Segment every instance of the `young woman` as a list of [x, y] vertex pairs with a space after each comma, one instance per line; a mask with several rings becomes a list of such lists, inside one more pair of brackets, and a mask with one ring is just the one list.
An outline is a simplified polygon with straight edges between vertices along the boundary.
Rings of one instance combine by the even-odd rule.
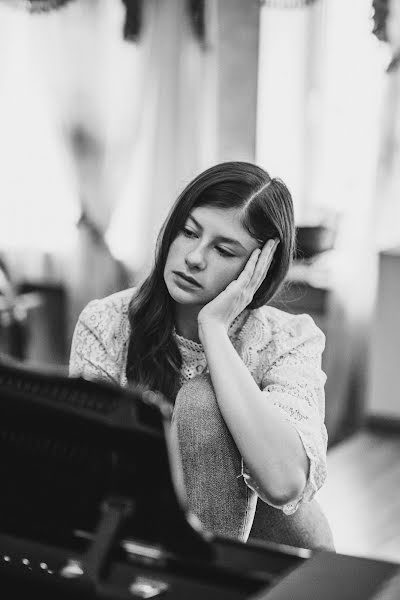
[[174, 426], [179, 441], [189, 506], [207, 528], [216, 533], [247, 541], [259, 498], [285, 515], [293, 514], [305, 503], [310, 502], [326, 478], [327, 433], [324, 424], [324, 385], [326, 377], [320, 367], [325, 338], [309, 315], [292, 315], [267, 305], [286, 277], [293, 256], [295, 232], [292, 199], [286, 185], [255, 165], [242, 162], [227, 162], [212, 167], [195, 178], [178, 197], [159, 234], [153, 268], [141, 285], [89, 303], [78, 320], [71, 348], [70, 375], [104, 379], [125, 386], [132, 382], [144, 384], [149, 390], [157, 390], [174, 403]]

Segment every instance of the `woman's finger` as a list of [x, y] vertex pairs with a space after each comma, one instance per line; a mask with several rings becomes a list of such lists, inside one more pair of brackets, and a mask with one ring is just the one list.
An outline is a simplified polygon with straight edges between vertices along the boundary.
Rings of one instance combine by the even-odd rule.
[[274, 254], [279, 243], [279, 239], [270, 239], [264, 246], [258, 260], [256, 267], [254, 271], [253, 279], [253, 283], [256, 289], [260, 286], [262, 282], [265, 278], [267, 274], [273, 258]]
[[248, 260], [244, 268], [238, 277], [237, 280], [239, 283], [245, 286], [248, 286], [252, 279], [259, 257], [262, 251], [258, 248], [253, 251]]

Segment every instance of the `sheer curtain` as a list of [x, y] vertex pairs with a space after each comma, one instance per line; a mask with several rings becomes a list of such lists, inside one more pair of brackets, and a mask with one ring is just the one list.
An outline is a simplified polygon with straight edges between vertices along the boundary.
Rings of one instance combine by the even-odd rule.
[[32, 40], [33, 27], [37, 25], [26, 12], [1, 5], [0, 11], [0, 235], [2, 252], [11, 251], [9, 259], [17, 267], [29, 276], [42, 275], [46, 268], [46, 254], [56, 246], [61, 252], [67, 247], [78, 213], [78, 204], [76, 198], [76, 181], [72, 158], [63, 144], [61, 133], [55, 125], [56, 116], [52, 100], [46, 92], [46, 85]]
[[380, 199], [376, 189], [378, 157], [387, 59], [387, 49], [373, 36], [372, 5], [365, 0], [355, 0], [350, 3], [340, 0], [328, 0], [325, 5], [324, 26], [326, 38], [322, 60], [324, 76], [321, 87], [321, 107], [314, 175], [311, 188], [311, 201], [314, 206], [337, 211], [340, 217], [335, 256], [332, 272], [331, 319], [328, 334], [330, 338], [330, 359], [333, 376], [327, 387], [330, 399], [342, 398], [345, 402], [336, 402], [331, 413], [332, 420], [345, 426], [342, 420], [351, 415], [357, 426], [365, 411], [369, 341], [369, 335], [377, 281], [377, 235], [375, 215]]
[[388, 41], [388, 49], [391, 58], [385, 78], [384, 102], [382, 113], [382, 127], [379, 142], [379, 155], [377, 183], [375, 192], [376, 200], [374, 217], [377, 224], [377, 242], [381, 249], [400, 247], [400, 60], [400, 0], [390, 0], [389, 5], [389, 12], [386, 26]]
[[[257, 159], [272, 175], [281, 177], [289, 186], [295, 201], [295, 212], [297, 220], [302, 220], [309, 199], [310, 161], [312, 144], [315, 134], [315, 116], [313, 102], [316, 98], [319, 81], [318, 61], [321, 44], [321, 29], [318, 24], [321, 18], [322, 5], [319, 1], [309, 6], [301, 6], [302, 2], [293, 2], [294, 7], [290, 8], [291, 3], [283, 1], [267, 2], [262, 5], [260, 15], [259, 72], [256, 150]], [[289, 6], [281, 9], [280, 5]]]
[[138, 83], [140, 92], [134, 115], [134, 142], [127, 154], [127, 175], [122, 186], [119, 203], [107, 234], [107, 239], [114, 252], [131, 270], [137, 279], [142, 278], [152, 263], [154, 247], [158, 231], [177, 195], [188, 181], [200, 171], [215, 162], [217, 147], [216, 138], [217, 88], [217, 57], [215, 49], [216, 23], [216, 2], [212, 0], [206, 3], [206, 37], [203, 44], [195, 38], [191, 29], [187, 7], [188, 3], [183, 0], [166, 1], [154, 0], [148, 3], [149, 29], [142, 45], [147, 58], [142, 63], [144, 68]]
[[24, 12], [1, 7], [0, 29], [0, 115], [2, 130], [0, 153], [3, 168], [0, 180], [2, 249], [6, 249], [15, 272], [24, 277], [58, 281], [66, 286], [69, 294], [69, 336], [80, 311], [91, 298], [103, 296], [138, 280], [150, 266], [157, 232], [179, 190], [194, 174], [215, 161], [216, 70], [215, 37], [215, 0], [206, 3], [206, 39], [201, 41], [193, 34], [187, 2], [183, 0], [147, 0], [143, 4], [142, 30], [136, 42], [124, 41], [122, 34], [125, 15], [123, 2], [104, 0], [79, 0], [49, 14], [32, 16]]
[[263, 45], [259, 46], [261, 62], [259, 103], [258, 160], [267, 167], [273, 165], [273, 174], [286, 178], [293, 192], [298, 223], [313, 224], [328, 218], [338, 218], [339, 225], [335, 253], [329, 259], [330, 300], [325, 363], [328, 367], [327, 396], [327, 419], [330, 429], [335, 432], [349, 413], [360, 414], [364, 400], [369, 327], [375, 292], [377, 245], [375, 216], [379, 205], [379, 194], [376, 190], [377, 166], [387, 50], [373, 35], [372, 4], [369, 0], [319, 0], [306, 7], [287, 10], [263, 6], [264, 42], [270, 54], [263, 59]]

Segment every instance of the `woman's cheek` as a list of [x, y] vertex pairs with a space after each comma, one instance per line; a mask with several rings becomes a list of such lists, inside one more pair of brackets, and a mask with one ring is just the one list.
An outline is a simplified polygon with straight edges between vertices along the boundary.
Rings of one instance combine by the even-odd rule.
[[246, 264], [247, 260], [245, 261], [240, 261], [238, 265], [236, 264], [235, 268], [233, 269], [232, 270], [232, 276], [231, 280], [237, 279], [243, 270]]
[[233, 280], [237, 279], [238, 276], [240, 272], [240, 270], [236, 269], [228, 270], [225, 268], [220, 274], [218, 278], [219, 282], [220, 282], [219, 286], [221, 289], [221, 291], [227, 287]]
[[180, 237], [178, 236], [172, 243], [170, 247], [170, 254], [175, 257], [184, 255], [183, 254], [185, 249], [184, 247], [184, 243]]

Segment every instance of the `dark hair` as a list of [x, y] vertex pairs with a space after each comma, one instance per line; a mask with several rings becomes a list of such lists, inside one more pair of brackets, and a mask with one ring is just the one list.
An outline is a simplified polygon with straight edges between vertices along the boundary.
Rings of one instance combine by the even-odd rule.
[[198, 175], [181, 193], [172, 207], [158, 235], [153, 269], [135, 293], [129, 305], [129, 318], [131, 329], [126, 372], [128, 381], [141, 384], [155, 391], [159, 391], [173, 402], [179, 389], [179, 379], [182, 360], [178, 347], [173, 335], [174, 321], [173, 303], [164, 280], [164, 270], [170, 246], [184, 225], [191, 211], [197, 206], [210, 206], [218, 208], [236, 208], [241, 210], [240, 218], [243, 225], [250, 234], [263, 245], [269, 238], [276, 238], [280, 240], [267, 276], [255, 294], [248, 308], [252, 309], [260, 307], [270, 301], [285, 279], [294, 253], [295, 233], [293, 207], [291, 195], [285, 184], [279, 178], [272, 178], [261, 168], [253, 164], [244, 162], [225, 162], [212, 167]]

